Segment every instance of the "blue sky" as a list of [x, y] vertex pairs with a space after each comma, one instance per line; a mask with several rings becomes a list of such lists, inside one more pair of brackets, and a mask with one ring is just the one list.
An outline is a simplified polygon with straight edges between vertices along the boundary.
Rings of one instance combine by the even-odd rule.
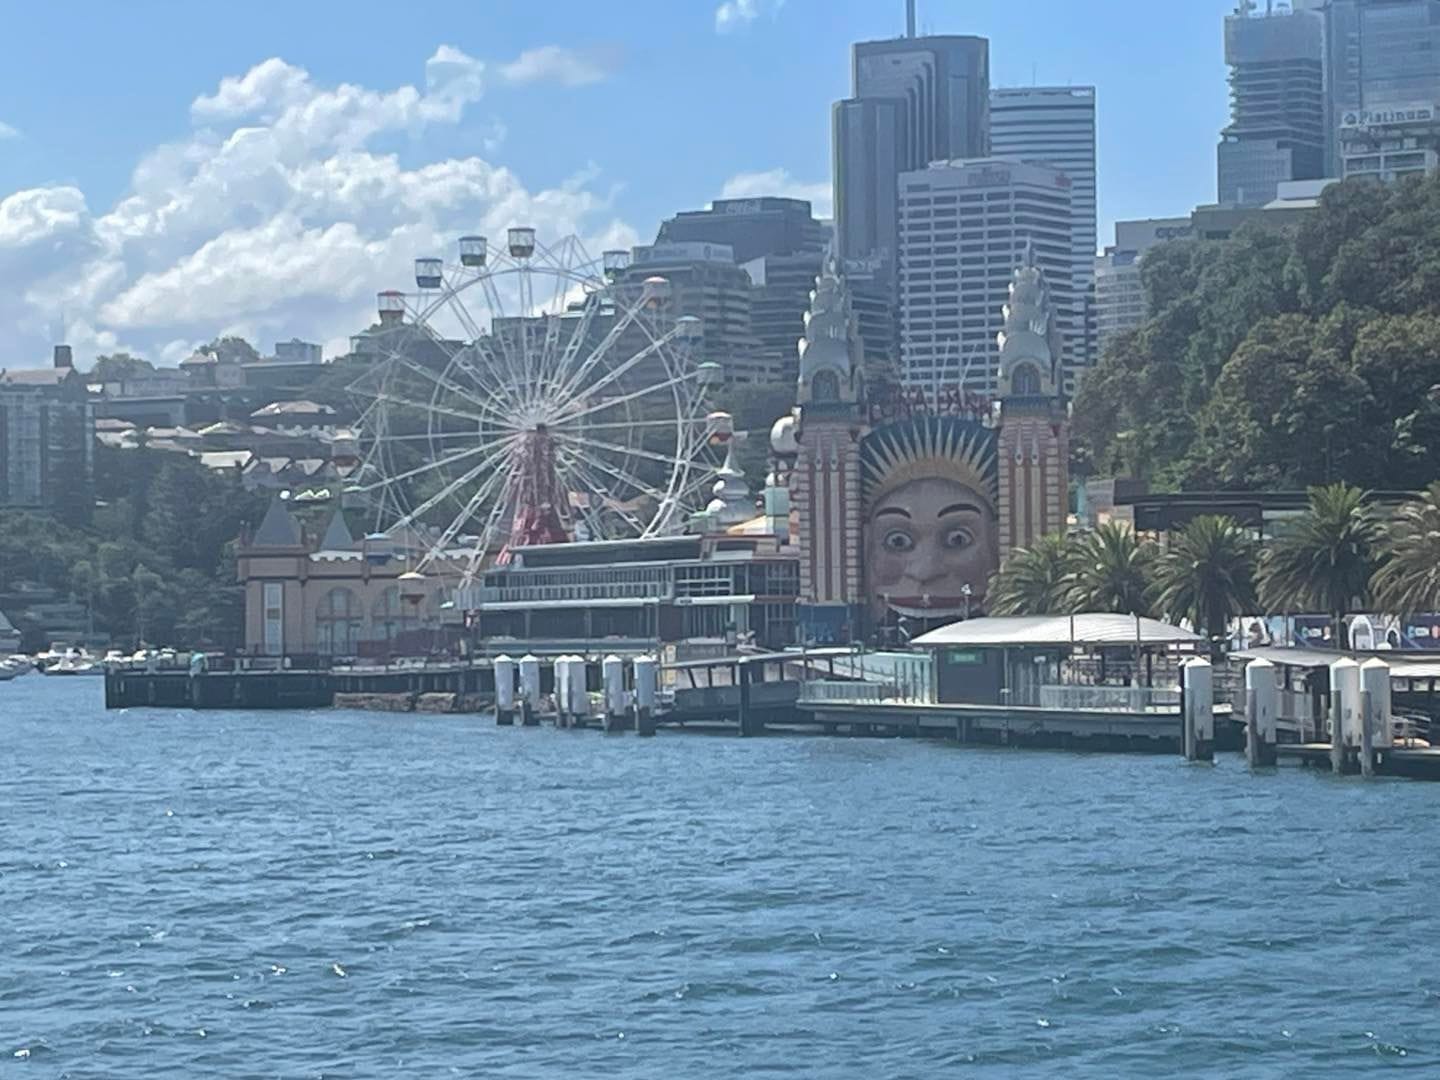
[[[410, 256], [473, 228], [497, 228], [527, 214], [542, 231], [575, 231], [598, 244], [650, 239], [661, 217], [731, 192], [825, 193], [829, 179], [829, 105], [848, 92], [848, 47], [855, 40], [893, 36], [903, 28], [903, 0], [549, 0], [545, 3], [434, 0], [419, 6], [321, 0], [222, 5], [80, 3], [6, 7], [7, 64], [0, 68], [0, 323], [18, 328], [0, 347], [0, 367], [40, 363], [61, 319], [81, 359], [120, 346], [171, 363], [219, 331], [242, 332], [268, 344], [293, 334], [337, 344], [364, 321], [374, 291], [404, 276]], [[921, 30], [988, 36], [994, 84], [1094, 83], [1099, 91], [1101, 238], [1115, 218], [1181, 213], [1214, 197], [1214, 147], [1227, 110], [1221, 22], [1234, 0], [1028, 0], [920, 0]]]

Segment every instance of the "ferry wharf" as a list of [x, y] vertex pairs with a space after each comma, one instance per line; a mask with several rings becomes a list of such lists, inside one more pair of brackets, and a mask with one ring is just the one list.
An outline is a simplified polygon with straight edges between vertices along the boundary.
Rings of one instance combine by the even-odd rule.
[[496, 722], [649, 734], [662, 731], [751, 737], [772, 734], [923, 738], [963, 745], [1164, 754], [1210, 761], [1217, 751], [1243, 751], [1257, 768], [1282, 762], [1355, 773], [1440, 779], [1440, 750], [1429, 747], [1428, 730], [1392, 706], [1414, 688], [1413, 672], [1396, 658], [1394, 670], [1377, 657], [1240, 653], [1215, 668], [1202, 653], [1204, 642], [1187, 630], [1131, 616], [1089, 614], [1038, 618], [984, 618], [955, 623], [917, 639], [908, 650], [874, 652], [844, 647], [745, 653], [666, 663], [651, 655], [502, 656], [376, 664], [326, 665], [256, 658], [166, 668], [118, 666], [106, 672], [108, 708], [287, 709], [351, 708], [493, 715]]

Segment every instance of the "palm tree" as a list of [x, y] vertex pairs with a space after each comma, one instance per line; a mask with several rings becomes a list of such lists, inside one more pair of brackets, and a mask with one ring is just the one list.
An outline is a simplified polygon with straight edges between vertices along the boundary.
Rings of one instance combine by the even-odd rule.
[[1067, 613], [1074, 549], [1065, 535], [1057, 533], [1043, 536], [1030, 547], [1013, 552], [991, 580], [987, 592], [987, 607], [990, 613], [997, 615], [1035, 615]]
[[1125, 614], [1148, 615], [1150, 610], [1147, 600], [1150, 589], [1154, 555], [1154, 545], [1142, 541], [1129, 526], [1111, 521], [1077, 539], [1072, 578], [1067, 598], [1069, 609], [1078, 612], [1109, 612]]
[[1259, 579], [1261, 600], [1273, 611], [1320, 610], [1331, 617], [1334, 645], [1343, 647], [1343, 616], [1367, 600], [1370, 581], [1376, 566], [1383, 525], [1369, 507], [1364, 493], [1351, 485], [1340, 483], [1310, 489], [1308, 509], [1285, 528], [1266, 548], [1261, 559]]
[[1244, 528], [1229, 516], [1199, 516], [1173, 536], [1168, 549], [1155, 566], [1155, 605], [1166, 617], [1176, 620], [1187, 617], [1196, 630], [1210, 640], [1213, 653], [1217, 651], [1231, 618], [1258, 609], [1258, 599], [1255, 581], [1258, 546]]
[[1388, 613], [1407, 615], [1440, 609], [1440, 482], [1432, 484], [1418, 497], [1401, 505], [1390, 524], [1387, 537], [1383, 545], [1384, 563], [1371, 579], [1371, 586], [1378, 608]]

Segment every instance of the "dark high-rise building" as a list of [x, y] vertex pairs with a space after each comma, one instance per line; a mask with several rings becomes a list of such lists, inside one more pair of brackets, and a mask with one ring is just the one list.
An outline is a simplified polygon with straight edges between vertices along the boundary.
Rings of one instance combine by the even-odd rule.
[[[662, 277], [669, 283], [670, 296], [666, 303], [668, 317], [690, 316], [701, 320], [698, 355], [721, 365], [728, 383], [773, 383], [779, 378], [775, 363], [763, 353], [752, 329], [752, 281], [735, 262], [732, 249], [727, 245], [698, 242], [676, 242], [632, 248], [630, 265], [615, 278], [621, 295], [628, 303], [639, 295], [647, 278]], [[645, 349], [651, 340], [646, 332], [634, 329], [622, 341], [619, 352], [632, 355]]]
[[853, 98], [893, 98], [906, 101], [910, 168], [923, 167], [932, 161], [984, 157], [989, 151], [989, 44], [986, 38], [970, 36], [931, 36], [858, 43], [852, 53]]
[[907, 132], [907, 104], [899, 99], [876, 99], [847, 99], [834, 104], [832, 114], [832, 141], [836, 250], [846, 264], [869, 262], [876, 269], [894, 264], [896, 230], [896, 177], [910, 165], [911, 157]]
[[[804, 331], [803, 321], [831, 234], [828, 227], [813, 217], [811, 203], [802, 199], [765, 197], [714, 200], [709, 210], [681, 212], [661, 224], [654, 251], [678, 246], [692, 251], [697, 245], [718, 245], [730, 251], [750, 281], [750, 319], [754, 343], [751, 355], [737, 365], [733, 359], [728, 363], [737, 381], [792, 381], [796, 378], [797, 344]], [[746, 349], [734, 344], [727, 350], [731, 357], [746, 355]], [[735, 333], [726, 332], [726, 342], [737, 340]]]
[[834, 107], [833, 138], [836, 228], [841, 256], [846, 260], [880, 258], [882, 262], [894, 260], [895, 177], [902, 171], [923, 168], [933, 161], [985, 157], [989, 151], [989, 56], [987, 39], [968, 36], [935, 36], [858, 43], [852, 48], [853, 96]]
[[811, 302], [811, 293], [822, 270], [824, 254], [819, 250], [794, 253], [762, 255], [741, 265], [752, 281], [751, 302], [751, 323], [766, 369], [775, 372], [775, 382], [794, 382], [798, 374], [797, 346], [805, 331], [804, 316]]
[[898, 255], [898, 178], [901, 173], [924, 168], [934, 161], [987, 157], [990, 147], [989, 41], [973, 36], [914, 36], [912, 18], [907, 37], [855, 44], [852, 54], [852, 97], [835, 104], [833, 111], [833, 169], [836, 247], [857, 317], [867, 371], [895, 370], [898, 363], [895, 278]]
[[88, 521], [93, 502], [94, 409], [89, 399], [84, 376], [74, 369], [69, 346], [56, 346], [53, 367], [41, 369], [0, 370], [0, 508], [47, 510], [69, 525]]
[[1432, 172], [1440, 165], [1440, 0], [1329, 0], [1326, 11], [1326, 42], [1329, 83], [1330, 176], [1370, 176], [1386, 180], [1411, 173]]
[[1238, 9], [1225, 20], [1225, 54], [1230, 69], [1231, 121], [1223, 131], [1217, 153], [1218, 200], [1222, 205], [1259, 206], [1276, 199], [1278, 184], [1294, 180], [1318, 179], [1326, 175], [1327, 123], [1325, 76], [1325, 20], [1314, 4], [1299, 0], [1295, 5], [1278, 8], [1268, 5], [1264, 14], [1257, 13], [1253, 0], [1241, 0]]
[[811, 204], [806, 200], [768, 196], [764, 197], [715, 200], [708, 210], [684, 211], [661, 223], [656, 244], [696, 242], [728, 245], [733, 251], [736, 261], [742, 263], [764, 256], [824, 250], [828, 239], [828, 229], [813, 217]]

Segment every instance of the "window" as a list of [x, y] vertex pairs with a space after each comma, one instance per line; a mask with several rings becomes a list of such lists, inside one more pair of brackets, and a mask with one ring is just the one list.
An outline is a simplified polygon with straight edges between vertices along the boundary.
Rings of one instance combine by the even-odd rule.
[[398, 587], [392, 586], [385, 589], [372, 607], [372, 636], [375, 640], [392, 641], [402, 632], [415, 628], [418, 624], [415, 608], [402, 599]]
[[1025, 363], [1018, 366], [1012, 371], [1011, 382], [1012, 393], [1017, 396], [1037, 396], [1041, 394], [1041, 382], [1038, 370], [1033, 364]]
[[834, 371], [822, 370], [812, 377], [811, 400], [816, 403], [832, 403], [840, 401], [840, 388], [839, 377]]
[[321, 600], [316, 612], [316, 636], [317, 650], [323, 655], [348, 656], [356, 653], [361, 630], [362, 616], [360, 605], [352, 590], [341, 587], [336, 587], [327, 592]]

